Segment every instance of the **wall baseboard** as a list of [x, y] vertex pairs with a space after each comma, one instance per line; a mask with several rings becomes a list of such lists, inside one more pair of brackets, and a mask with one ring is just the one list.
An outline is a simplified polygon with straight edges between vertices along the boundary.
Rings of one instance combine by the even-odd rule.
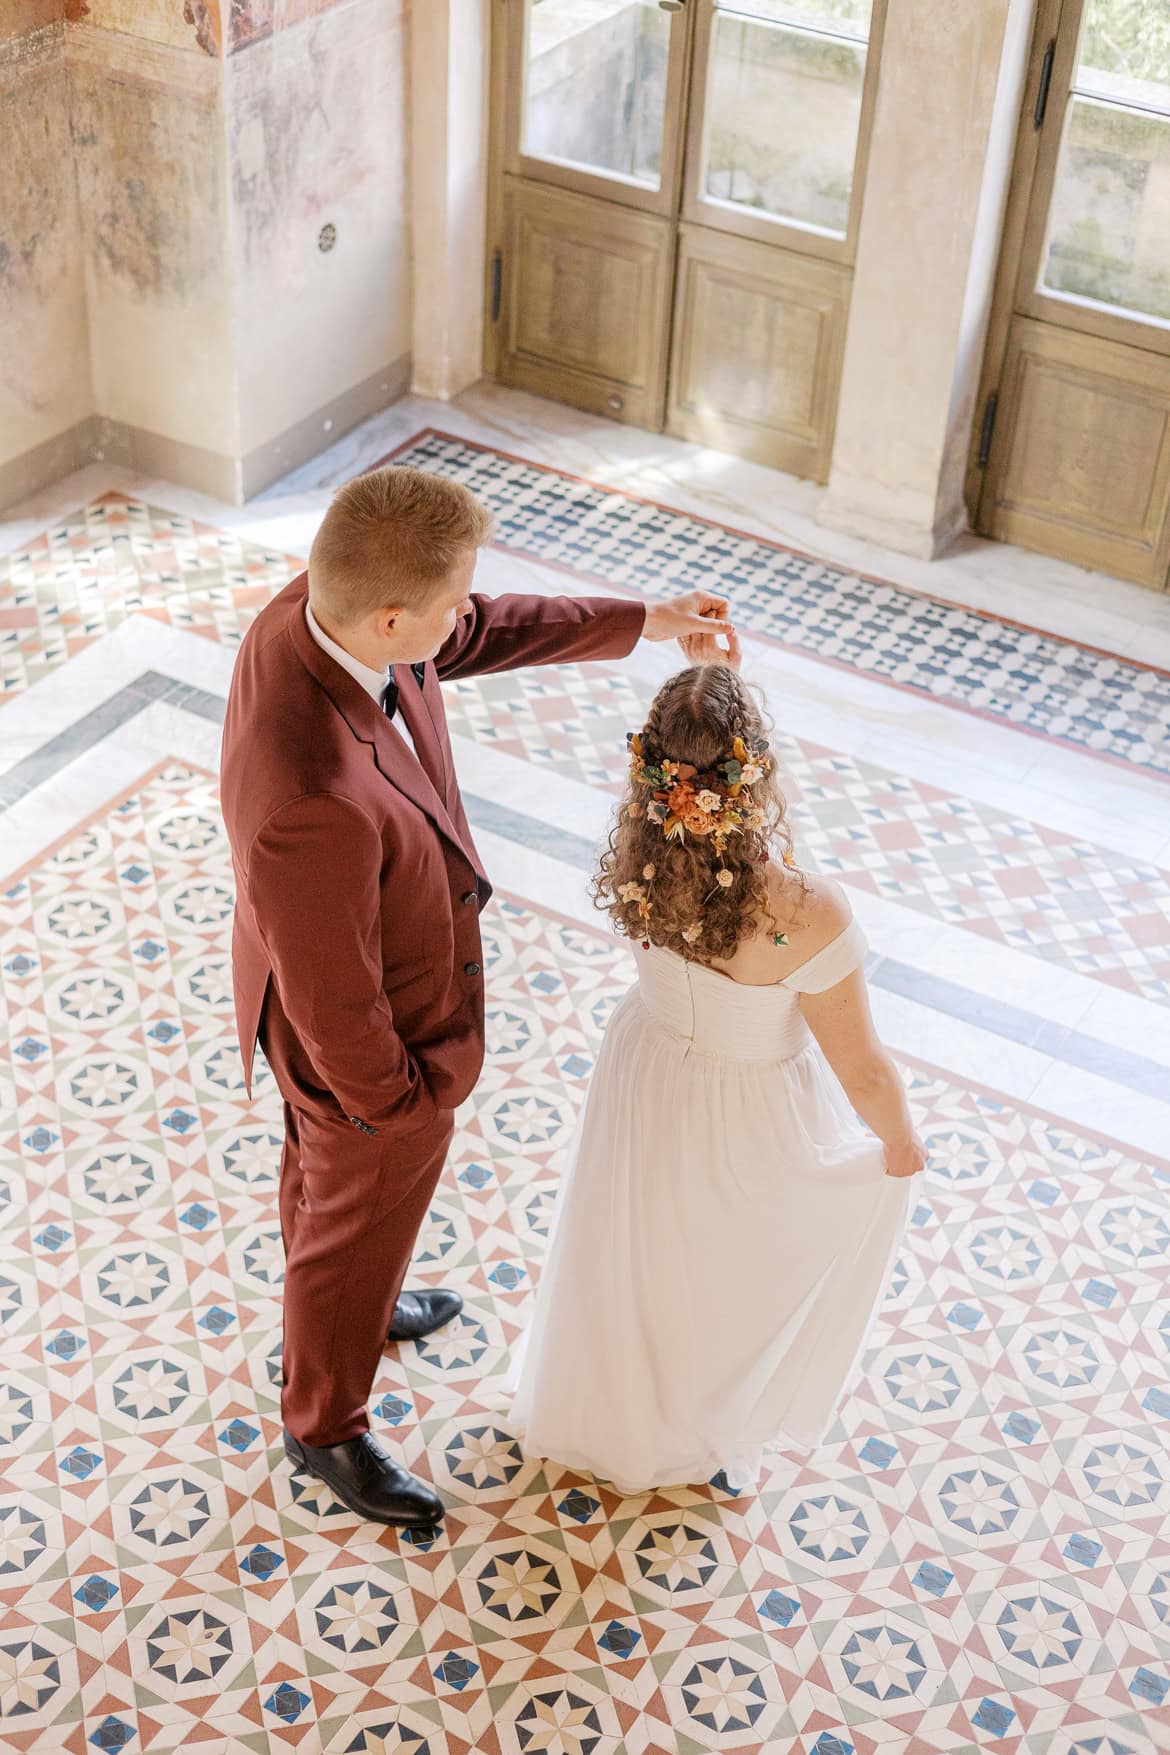
[[32, 449], [0, 463], [0, 511], [14, 505], [90, 463], [105, 461], [197, 491], [228, 504], [241, 504], [290, 471], [307, 462], [361, 422], [397, 401], [410, 387], [412, 364], [409, 354], [371, 375], [240, 459], [94, 414]]
[[310, 461], [356, 426], [400, 399], [411, 387], [413, 363], [408, 353], [361, 381], [244, 456], [240, 467], [243, 500], [247, 501], [287, 473]]

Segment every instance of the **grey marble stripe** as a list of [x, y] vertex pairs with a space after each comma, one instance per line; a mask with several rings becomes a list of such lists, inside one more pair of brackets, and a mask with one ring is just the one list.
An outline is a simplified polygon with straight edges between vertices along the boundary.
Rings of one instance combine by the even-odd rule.
[[474, 794], [463, 792], [463, 800], [471, 827], [487, 830], [561, 862], [586, 871], [592, 871], [597, 855], [596, 842]]
[[137, 715], [144, 708], [159, 701], [176, 706], [215, 723], [222, 723], [225, 707], [224, 698], [151, 670], [145, 672], [11, 767], [0, 779], [0, 811], [8, 808]]
[[[867, 959], [867, 974], [874, 985], [1146, 1096], [1170, 1100], [1170, 1070], [1153, 1061], [906, 964], [877, 955]], [[221, 724], [226, 706], [223, 697], [148, 670], [0, 776], [0, 812], [15, 803], [154, 702], [165, 702]], [[470, 792], [463, 795], [471, 826], [484, 829], [583, 872], [591, 872], [598, 854], [595, 842]]]

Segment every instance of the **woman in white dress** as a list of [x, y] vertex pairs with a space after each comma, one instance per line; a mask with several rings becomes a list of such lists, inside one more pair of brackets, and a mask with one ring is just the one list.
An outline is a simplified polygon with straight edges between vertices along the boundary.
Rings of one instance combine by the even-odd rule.
[[724, 653], [713, 634], [684, 644], [693, 666], [662, 685], [641, 735], [631, 737], [631, 778], [595, 882], [595, 898], [634, 947], [638, 980], [610, 1019], [560, 1191], [556, 1223], [516, 1381], [513, 1416], [527, 1452], [592, 1474], [626, 1492], [709, 1480], [722, 1469], [733, 1488], [755, 1483], [766, 1447], [805, 1452], [821, 1441], [861, 1351], [905, 1223], [910, 1177], [926, 1164], [897, 1071], [873, 1032], [863, 973], [864, 940], [838, 885], [797, 870], [760, 707], [740, 679], [734, 633]]

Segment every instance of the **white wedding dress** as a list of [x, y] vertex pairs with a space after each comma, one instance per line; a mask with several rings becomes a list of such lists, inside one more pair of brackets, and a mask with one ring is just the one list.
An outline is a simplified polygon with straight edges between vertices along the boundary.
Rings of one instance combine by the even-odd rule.
[[528, 1454], [560, 1462], [631, 1492], [668, 1484], [703, 1483], [723, 1469], [733, 1488], [756, 1482], [767, 1446], [805, 1453], [822, 1439], [861, 1351], [905, 1224], [911, 1182], [885, 1177], [882, 1147], [858, 1122], [801, 1016], [798, 995], [828, 990], [862, 962], [866, 944], [855, 922], [778, 986], [747, 986], [660, 948], [635, 948], [639, 978], [610, 1020], [569, 1158], [532, 1322], [513, 1367], [513, 1421]]

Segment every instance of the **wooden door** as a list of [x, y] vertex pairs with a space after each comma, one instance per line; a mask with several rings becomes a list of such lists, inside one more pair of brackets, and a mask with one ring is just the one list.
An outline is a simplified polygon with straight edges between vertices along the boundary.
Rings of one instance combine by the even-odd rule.
[[495, 0], [491, 264], [487, 366], [503, 382], [648, 428], [670, 432], [820, 480], [828, 476], [854, 253], [884, 0], [631, 0]]
[[666, 11], [654, 0], [496, 0], [493, 39], [495, 140], [488, 366], [502, 382], [642, 426], [661, 427], [664, 406], [673, 256], [683, 133], [689, 20], [684, 10]]
[[691, 102], [679, 244], [667, 424], [670, 432], [820, 481], [827, 479], [834, 429], [865, 160], [877, 73], [876, 43], [884, 16], [884, 0], [836, 0], [697, 0]]
[[974, 444], [970, 485], [975, 525], [981, 532], [1163, 589], [1170, 574], [1170, 32], [1159, 8], [1121, 0], [1040, 0], [1006, 226], [1002, 265], [984, 370], [982, 416]]

